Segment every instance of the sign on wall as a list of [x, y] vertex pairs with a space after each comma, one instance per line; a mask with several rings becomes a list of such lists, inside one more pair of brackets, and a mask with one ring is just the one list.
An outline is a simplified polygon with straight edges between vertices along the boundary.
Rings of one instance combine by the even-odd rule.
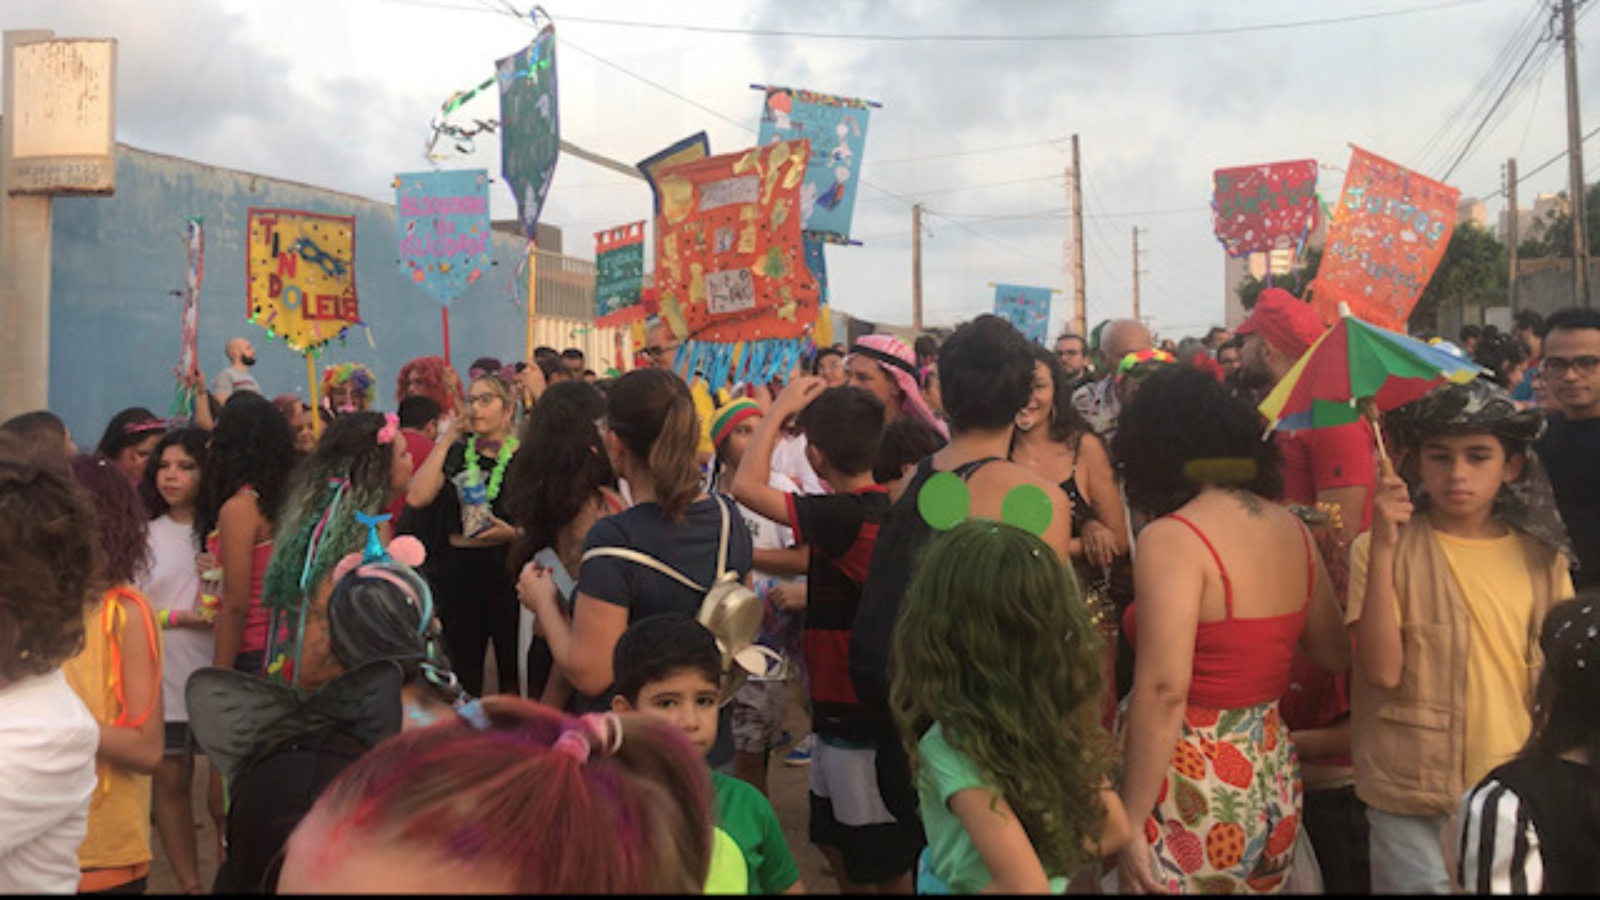
[[6, 182], [9, 194], [112, 194], [115, 186], [114, 130], [116, 41], [73, 39], [20, 43], [13, 47], [13, 83], [4, 86], [11, 94], [12, 154]]

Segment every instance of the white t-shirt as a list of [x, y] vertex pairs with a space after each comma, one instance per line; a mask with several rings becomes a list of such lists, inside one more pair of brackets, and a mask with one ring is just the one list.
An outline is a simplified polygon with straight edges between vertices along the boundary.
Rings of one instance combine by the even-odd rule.
[[771, 468], [773, 472], [785, 475], [798, 486], [798, 493], [813, 494], [821, 494], [829, 492], [806, 459], [805, 450], [808, 444], [804, 435], [785, 435], [776, 444], [771, 461]]
[[95, 761], [99, 738], [99, 727], [59, 670], [0, 688], [0, 894], [26, 893], [75, 894], [80, 879], [77, 852], [86, 835], [89, 800], [96, 785]]
[[[194, 563], [197, 552], [191, 525], [175, 522], [166, 514], [149, 523], [148, 541], [150, 552], [148, 568], [136, 578], [136, 586], [150, 602], [153, 610], [174, 610], [191, 611], [196, 608], [201, 583]], [[188, 722], [184, 687], [190, 675], [198, 669], [209, 666], [213, 658], [214, 634], [211, 629], [185, 628], [168, 628], [161, 632], [163, 644], [162, 675], [164, 719], [168, 722]]]

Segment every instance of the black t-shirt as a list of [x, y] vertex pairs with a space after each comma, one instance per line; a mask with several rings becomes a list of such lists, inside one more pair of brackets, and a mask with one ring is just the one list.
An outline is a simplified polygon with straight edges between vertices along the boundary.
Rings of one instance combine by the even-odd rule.
[[1558, 412], [1549, 417], [1547, 429], [1535, 445], [1536, 452], [1546, 467], [1560, 513], [1572, 543], [1578, 566], [1572, 575], [1577, 590], [1600, 585], [1600, 418], [1573, 421]]
[[855, 493], [820, 495], [787, 495], [790, 522], [797, 544], [808, 546], [811, 552], [807, 576], [807, 603], [802, 641], [809, 683], [814, 731], [823, 736], [868, 740], [875, 738], [874, 715], [859, 702], [850, 678], [849, 644], [878, 531], [891, 506], [886, 488], [874, 484]]
[[[503, 561], [507, 548], [503, 546], [488, 548], [462, 548], [451, 546], [449, 537], [462, 534], [461, 509], [458, 491], [454, 478], [466, 469], [466, 440], [462, 439], [453, 444], [448, 451], [442, 469], [444, 483], [432, 504], [422, 508], [406, 507], [395, 530], [395, 534], [412, 534], [424, 543], [428, 554], [424, 572], [436, 572], [447, 566], [466, 564], [477, 561]], [[490, 509], [496, 517], [510, 522], [507, 505], [510, 463], [508, 459], [507, 471], [502, 477], [501, 491], [490, 501]], [[486, 488], [496, 464], [496, 455], [479, 453], [479, 470]]]
[[[595, 521], [585, 540], [585, 553], [594, 548], [613, 547], [631, 549], [651, 557], [708, 589], [717, 576], [717, 554], [723, 531], [719, 504], [726, 510], [729, 523], [726, 567], [745, 577], [752, 567], [752, 542], [736, 504], [714, 495], [688, 505], [679, 521], [666, 521], [660, 506], [652, 501]], [[602, 556], [584, 560], [578, 574], [577, 591], [594, 599], [628, 608], [630, 623], [657, 613], [673, 613], [696, 616], [705, 595], [649, 567], [626, 559]]]

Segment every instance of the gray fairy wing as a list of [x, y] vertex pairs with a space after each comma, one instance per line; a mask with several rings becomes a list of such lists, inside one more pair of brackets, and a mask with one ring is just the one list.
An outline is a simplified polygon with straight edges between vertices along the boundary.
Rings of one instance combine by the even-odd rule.
[[308, 699], [306, 712], [315, 720], [337, 723], [369, 746], [373, 746], [400, 731], [403, 715], [402, 689], [405, 677], [403, 669], [395, 662], [388, 660], [374, 660], [344, 674], [325, 685]]
[[239, 767], [260, 745], [273, 726], [295, 712], [299, 705], [291, 688], [229, 669], [209, 667], [195, 671], [186, 682], [185, 696], [192, 732], [211, 763], [231, 779]]

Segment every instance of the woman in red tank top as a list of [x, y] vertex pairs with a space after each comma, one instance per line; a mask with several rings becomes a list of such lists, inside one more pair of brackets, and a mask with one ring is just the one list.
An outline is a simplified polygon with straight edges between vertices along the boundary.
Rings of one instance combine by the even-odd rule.
[[1121, 794], [1132, 821], [1143, 825], [1118, 860], [1123, 892], [1265, 893], [1282, 891], [1294, 864], [1301, 796], [1295, 753], [1278, 710], [1297, 642], [1315, 663], [1336, 672], [1348, 667], [1349, 647], [1328, 579], [1301, 523], [1272, 499], [1281, 493], [1280, 462], [1272, 445], [1261, 441], [1262, 423], [1257, 413], [1204, 373], [1178, 367], [1152, 375], [1121, 416], [1114, 449], [1132, 507], [1151, 518], [1135, 549], [1135, 603], [1125, 614], [1123, 626], [1137, 654], [1134, 683], [1124, 714], [1124, 771]]

